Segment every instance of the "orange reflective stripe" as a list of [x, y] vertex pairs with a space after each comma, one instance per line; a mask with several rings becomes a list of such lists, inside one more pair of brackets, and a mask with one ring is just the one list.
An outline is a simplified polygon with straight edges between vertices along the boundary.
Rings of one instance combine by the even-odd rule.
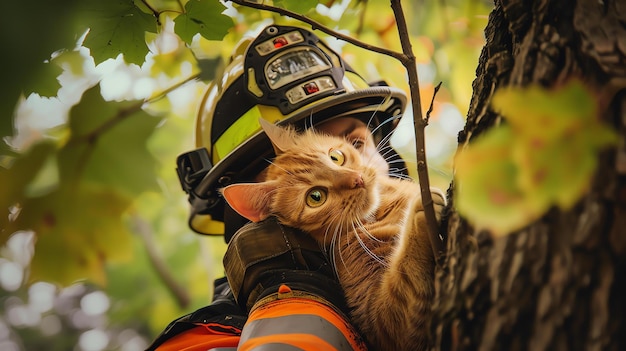
[[204, 351], [216, 348], [231, 347], [235, 350], [239, 342], [240, 337], [236, 335], [224, 333], [217, 333], [203, 325], [198, 325], [171, 338], [157, 348], [157, 351]]
[[324, 351], [339, 351], [325, 340], [309, 334], [275, 334], [266, 336], [258, 337], [248, 340], [242, 343], [236, 351], [271, 351], [294, 350], [302, 350], [311, 351], [315, 350]]
[[[271, 340], [275, 343], [282, 343], [285, 333], [295, 335], [306, 336], [310, 339], [301, 339], [304, 345], [318, 345], [318, 338], [333, 346], [330, 350], [355, 350], [364, 351], [366, 348], [361, 338], [352, 326], [346, 320], [344, 316], [325, 304], [311, 299], [293, 297], [280, 299], [265, 304], [253, 310], [250, 315], [246, 324], [243, 329], [241, 339], [242, 344], [246, 344], [251, 340], [262, 337], [266, 341]], [[324, 350], [318, 346], [311, 348], [302, 348], [302, 350]]]

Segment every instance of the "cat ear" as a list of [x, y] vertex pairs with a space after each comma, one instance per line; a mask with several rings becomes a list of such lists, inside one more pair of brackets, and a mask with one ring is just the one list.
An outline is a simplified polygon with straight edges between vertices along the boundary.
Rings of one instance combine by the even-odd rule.
[[270, 206], [272, 194], [277, 187], [273, 182], [263, 182], [259, 183], [243, 183], [233, 184], [221, 189], [221, 193], [230, 206], [238, 213], [242, 216], [254, 222], [260, 221], [266, 218], [270, 215]]
[[271, 123], [266, 120], [261, 118], [259, 121], [261, 126], [268, 137], [272, 143], [276, 155], [283, 153], [286, 150], [294, 143], [292, 141], [293, 137], [294, 131], [290, 129], [279, 126]]

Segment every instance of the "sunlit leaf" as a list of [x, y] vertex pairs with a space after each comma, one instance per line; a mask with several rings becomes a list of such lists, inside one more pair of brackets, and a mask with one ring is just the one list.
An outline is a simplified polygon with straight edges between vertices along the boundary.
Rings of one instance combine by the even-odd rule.
[[574, 205], [588, 190], [597, 165], [597, 154], [603, 148], [617, 142], [616, 132], [598, 121], [598, 107], [594, 95], [580, 82], [572, 81], [565, 85], [552, 90], [536, 86], [530, 86], [526, 88], [510, 87], [496, 92], [492, 101], [493, 107], [505, 117], [508, 124], [492, 129], [459, 154], [456, 160], [456, 175], [458, 184], [457, 199], [458, 210], [477, 226], [486, 228], [497, 234], [504, 234], [519, 229], [537, 219], [553, 205], [566, 209]]
[[205, 38], [209, 40], [218, 40], [222, 39], [233, 25], [233, 20], [229, 17], [221, 13], [226, 9], [219, 1], [207, 0], [191, 0], [186, 3], [185, 8], [186, 12], [176, 17], [175, 22], [175, 31], [186, 43], [191, 44], [194, 36], [199, 33]]
[[130, 195], [136, 195], [144, 191], [157, 189], [157, 184], [154, 173], [156, 162], [154, 156], [148, 151], [146, 142], [161, 119], [149, 115], [141, 109], [141, 102], [107, 102], [103, 100], [97, 86], [85, 92], [80, 103], [71, 109], [69, 125], [73, 136], [60, 152], [59, 165], [62, 179], [94, 182], [112, 187]]
[[300, 14], [304, 14], [314, 8], [318, 4], [318, 0], [274, 0], [274, 6], [281, 7], [286, 9]]
[[184, 62], [191, 62], [195, 64], [196, 60], [191, 50], [186, 47], [182, 47], [174, 51], [156, 55], [153, 56], [154, 63], [151, 69], [152, 74], [156, 76], [161, 73], [164, 73], [170, 77], [182, 76], [181, 65]]
[[466, 217], [480, 229], [488, 229], [497, 234], [505, 234], [512, 230], [518, 229], [527, 223], [535, 219], [547, 208], [548, 204], [539, 197], [531, 197], [521, 189], [517, 181], [519, 171], [518, 167], [512, 160], [512, 148], [510, 143], [514, 136], [511, 128], [505, 126], [494, 129], [477, 140], [467, 149], [459, 153], [455, 160], [457, 187], [455, 204], [458, 211]]
[[130, 203], [130, 199], [122, 196], [112, 190], [84, 185], [80, 187], [65, 187], [42, 197], [30, 199], [26, 201], [20, 214], [12, 226], [34, 230], [37, 236], [35, 248], [35, 255], [31, 264], [31, 281], [44, 280], [66, 285], [79, 280], [87, 279], [101, 285], [106, 284], [105, 263], [129, 259], [131, 254], [130, 240], [131, 236], [122, 220], [122, 216]]
[[73, 50], [69, 51], [66, 50], [52, 60], [53, 63], [70, 71], [74, 75], [79, 76], [85, 73], [84, 70], [85, 57], [77, 50]]
[[89, 32], [83, 44], [90, 49], [96, 65], [107, 59], [116, 57], [120, 54], [123, 54], [125, 61], [131, 63], [142, 64], [149, 50], [145, 40], [145, 32], [156, 32], [156, 19], [150, 14], [144, 12], [135, 5], [134, 1], [114, 0], [107, 1], [91, 0], [83, 4], [85, 17], [81, 22], [90, 28]]
[[515, 152], [513, 156], [520, 168], [519, 183], [527, 192], [538, 192], [544, 194], [552, 202], [564, 208], [569, 208], [586, 191], [597, 164], [596, 154], [602, 148], [616, 142], [616, 135], [613, 130], [597, 121], [597, 103], [594, 95], [580, 81], [573, 81], [551, 91], [538, 86], [532, 86], [525, 88], [507, 88], [500, 91], [493, 98], [493, 108], [502, 113], [511, 124], [516, 136]]
[[35, 177], [42, 166], [55, 150], [55, 145], [51, 142], [43, 142], [33, 146], [30, 150], [23, 154], [18, 156], [12, 163], [11, 167], [7, 169], [0, 167], [0, 199], [0, 236], [0, 243], [4, 243], [8, 237], [12, 232], [6, 229], [8, 226], [8, 219], [9, 207], [24, 201], [24, 193], [28, 185]]

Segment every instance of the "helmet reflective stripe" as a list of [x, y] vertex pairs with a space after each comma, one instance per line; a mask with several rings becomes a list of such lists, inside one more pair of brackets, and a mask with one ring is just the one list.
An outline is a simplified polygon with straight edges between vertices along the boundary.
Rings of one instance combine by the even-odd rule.
[[[279, 122], [286, 119], [290, 119], [294, 122], [298, 122], [307, 116], [301, 116], [297, 119], [292, 116], [283, 116], [275, 107], [263, 105], [255, 105], [237, 119], [217, 139], [213, 145], [211, 154], [212, 162], [216, 164], [225, 157], [238, 146], [260, 131], [261, 129], [258, 119], [263, 118], [272, 123]], [[346, 91], [351, 92], [370, 87], [357, 76], [349, 71], [343, 80], [344, 87], [346, 87]], [[356, 106], [348, 112], [352, 114], [359, 112]], [[368, 107], [379, 108], [385, 108], [385, 106], [367, 105]], [[327, 97], [326, 100], [333, 100], [333, 97]], [[322, 103], [323, 99], [317, 102]], [[372, 114], [376, 111], [371, 111]]]
[[250, 137], [259, 131], [261, 128], [258, 120], [262, 117], [260, 112], [258, 106], [254, 106], [233, 123], [217, 140], [213, 145], [212, 158], [214, 164], [225, 157], [234, 149]]

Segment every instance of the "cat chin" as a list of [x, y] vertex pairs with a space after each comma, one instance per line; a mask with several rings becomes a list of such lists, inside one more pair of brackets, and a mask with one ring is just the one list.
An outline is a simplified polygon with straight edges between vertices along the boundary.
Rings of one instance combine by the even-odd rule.
[[375, 213], [379, 206], [380, 202], [380, 197], [374, 186], [369, 188], [361, 189], [361, 193], [358, 195], [358, 199], [355, 199], [355, 204], [352, 209], [347, 211], [346, 217], [351, 218], [357, 218], [361, 220], [367, 222], [375, 219]]

